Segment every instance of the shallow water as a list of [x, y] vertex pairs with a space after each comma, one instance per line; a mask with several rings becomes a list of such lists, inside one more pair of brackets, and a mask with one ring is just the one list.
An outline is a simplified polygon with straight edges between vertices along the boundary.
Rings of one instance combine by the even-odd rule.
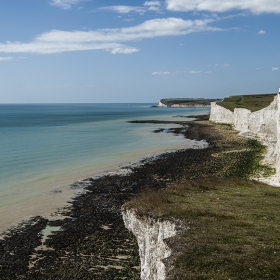
[[169, 125], [147, 124], [133, 124], [126, 121], [139, 119], [176, 120], [185, 120], [185, 118], [174, 118], [173, 115], [188, 115], [209, 113], [209, 109], [199, 108], [151, 108], [151, 104], [40, 104], [38, 105], [0, 105], [0, 229], [26, 216], [36, 214], [43, 214], [47, 209], [54, 210], [62, 201], [66, 201], [72, 194], [67, 191], [67, 187], [76, 180], [82, 179], [98, 174], [103, 171], [114, 170], [121, 166], [137, 161], [144, 157], [177, 148], [187, 148], [189, 144], [184, 138], [166, 133], [153, 133], [154, 129], [161, 127], [170, 127]]

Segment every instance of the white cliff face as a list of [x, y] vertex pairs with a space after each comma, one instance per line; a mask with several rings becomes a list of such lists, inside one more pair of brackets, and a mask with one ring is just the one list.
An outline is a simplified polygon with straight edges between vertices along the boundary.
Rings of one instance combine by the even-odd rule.
[[162, 280], [166, 279], [166, 274], [167, 270], [162, 260], [170, 256], [171, 252], [170, 248], [165, 244], [164, 240], [171, 237], [175, 236], [176, 234], [175, 224], [169, 221], [159, 221], [146, 217], [142, 218], [138, 218], [133, 210], [129, 210], [123, 209], [122, 211], [124, 223], [127, 229], [129, 230], [136, 236], [139, 248], [139, 252], [141, 263], [141, 280]]
[[267, 107], [261, 110], [251, 113], [249, 117], [249, 131], [253, 134], [257, 135], [262, 138], [266, 139], [270, 141], [275, 141], [276, 143], [277, 137], [277, 116], [279, 115], [278, 104], [278, 94], [274, 99], [274, 101]]
[[279, 179], [280, 177], [280, 88], [279, 91], [277, 100], [278, 112], [278, 113], [276, 117], [277, 128], [277, 136], [276, 153], [276, 173], [278, 176]]
[[167, 105], [163, 104], [160, 100], [158, 106], [159, 107], [167, 107]]
[[[222, 123], [226, 123], [234, 125], [236, 129], [247, 134], [251, 134], [260, 138], [268, 146], [268, 152], [266, 156], [266, 161], [276, 167], [276, 181], [266, 181], [266, 183], [279, 186], [280, 178], [280, 149], [280, 88], [279, 93], [268, 107], [253, 113], [248, 109], [237, 108], [232, 112], [218, 105], [214, 102], [211, 103], [211, 108], [210, 121]], [[161, 261], [171, 256], [171, 249], [166, 245], [165, 240], [177, 234], [175, 223], [168, 221], [161, 221], [146, 217], [139, 218], [133, 210], [122, 209], [124, 223], [127, 229], [131, 231], [136, 236], [139, 248], [139, 252], [141, 263], [141, 280], [166, 280], [167, 270], [171, 268], [167, 266]]]
[[234, 122], [234, 117], [233, 112], [220, 106], [215, 103], [217, 102], [211, 102], [211, 106], [210, 121], [217, 122], [225, 123], [229, 124], [233, 124]]
[[224, 123], [228, 123], [234, 125], [236, 129], [242, 132], [245, 132], [258, 137], [268, 148], [267, 154], [265, 158], [265, 161], [275, 167], [277, 172], [276, 173], [277, 181], [280, 182], [280, 152], [278, 152], [280, 149], [280, 92], [274, 99], [274, 101], [267, 107], [261, 110], [254, 112], [252, 112], [249, 110], [241, 108], [236, 108], [233, 112], [218, 105], [215, 102], [211, 103], [211, 111], [210, 120], [214, 122]]
[[235, 108], [233, 115], [233, 123], [236, 129], [242, 131], [248, 131], [249, 129], [249, 117], [251, 113], [251, 111], [247, 109], [241, 108]]

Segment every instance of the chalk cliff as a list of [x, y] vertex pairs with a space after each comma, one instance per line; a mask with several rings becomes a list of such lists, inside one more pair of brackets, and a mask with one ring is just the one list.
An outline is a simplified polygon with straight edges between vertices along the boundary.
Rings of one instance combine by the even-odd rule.
[[268, 147], [268, 151], [265, 160], [270, 164], [276, 168], [276, 178], [279, 184], [280, 180], [280, 153], [278, 152], [280, 148], [280, 91], [275, 97], [272, 103], [267, 107], [261, 110], [254, 112], [252, 112], [249, 110], [241, 108], [235, 108], [233, 112], [218, 105], [215, 102], [211, 103], [211, 108], [210, 121], [222, 123], [232, 124], [235, 128], [245, 135], [249, 135], [254, 136], [258, 138]]
[[[167, 279], [167, 272], [172, 269], [168, 260], [171, 255], [171, 250], [166, 243], [166, 239], [176, 236], [177, 232], [175, 223], [167, 220], [158, 220], [148, 217], [139, 217], [134, 210], [126, 209], [122, 208], [122, 213], [125, 226], [129, 230], [135, 235], [138, 243], [141, 263], [141, 280], [163, 280]], [[267, 107], [261, 110], [254, 112], [241, 108], [236, 108], [233, 112], [218, 105], [214, 102], [211, 103], [211, 108], [210, 121], [231, 124], [244, 135], [253, 136], [261, 140], [269, 148], [265, 159], [268, 163], [276, 168], [276, 182], [279, 186], [280, 178], [280, 148], [280, 88], [278, 93], [275, 97], [272, 103]], [[160, 106], [167, 106], [161, 103]]]
[[276, 173], [279, 180], [280, 174], [280, 142], [280, 112], [279, 114], [280, 108], [280, 88], [279, 91], [277, 101], [278, 115], [277, 113], [276, 118], [277, 132], [276, 130], [277, 136], [276, 151], [278, 151], [278, 155], [276, 157]]
[[132, 210], [122, 209], [122, 213], [125, 226], [129, 230], [134, 234], [137, 240], [139, 248], [139, 252], [141, 263], [141, 280], [166, 280], [167, 271], [172, 268], [164, 264], [163, 261], [171, 255], [171, 250], [164, 241], [176, 235], [176, 227], [175, 223], [167, 220], [161, 221], [148, 217], [138, 217], [136, 213]]

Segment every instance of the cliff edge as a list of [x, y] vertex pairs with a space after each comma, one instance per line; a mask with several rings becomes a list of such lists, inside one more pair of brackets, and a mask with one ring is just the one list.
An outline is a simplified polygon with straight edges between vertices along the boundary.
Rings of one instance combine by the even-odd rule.
[[[178, 235], [178, 229], [174, 221], [166, 219], [153, 218], [149, 215], [137, 215], [137, 207], [128, 209], [123, 206], [122, 211], [124, 223], [127, 229], [133, 232], [138, 242], [141, 265], [141, 280], [167, 280], [170, 270], [173, 274], [172, 265], [175, 252], [174, 246], [167, 246], [176, 239]], [[214, 102], [211, 103], [211, 108], [210, 121], [217, 123], [223, 123], [230, 124], [244, 136], [256, 138], [262, 142], [267, 146], [267, 153], [265, 158], [266, 164], [276, 168], [276, 176], [266, 183], [279, 186], [280, 176], [280, 153], [278, 153], [280, 146], [280, 89], [279, 92], [269, 106], [254, 112], [245, 108], [236, 108], [232, 111], [221, 106]], [[205, 238], [204, 234], [213, 233], [213, 243], [218, 242], [214, 233], [218, 221], [224, 229], [226, 224], [223, 217], [219, 218], [220, 209], [221, 205], [226, 206], [223, 210], [223, 216], [229, 210], [228, 218], [232, 216], [233, 210], [222, 202], [221, 193], [217, 192], [217, 198], [214, 200], [212, 196], [218, 183], [213, 181], [213, 191], [209, 191], [208, 185], [210, 180], [220, 180], [219, 184], [222, 188], [226, 185], [234, 184], [230, 189], [233, 193], [233, 198], [239, 206], [240, 201], [240, 197], [236, 198], [234, 191], [236, 186], [239, 191], [239, 184], [249, 184], [246, 182], [234, 182], [235, 179], [228, 179], [228, 183], [224, 184], [224, 179], [211, 179], [207, 178], [204, 182], [197, 183], [201, 191], [196, 192], [191, 197], [189, 193], [193, 186], [189, 188], [184, 186], [180, 192], [178, 188], [174, 191], [169, 191], [167, 202], [163, 203], [162, 212], [170, 213], [164, 216], [169, 218], [169, 214], [175, 212], [166, 210], [174, 203], [177, 212], [178, 208], [178, 192], [181, 200], [185, 196], [186, 202], [181, 203], [182, 208], [189, 207], [193, 202], [193, 209], [189, 210], [188, 215], [188, 222], [193, 218], [193, 225], [196, 224], [198, 228], [202, 228], [204, 219], [209, 217], [209, 221], [213, 222], [213, 227], [209, 226], [208, 231], [202, 231], [201, 236], [202, 243]], [[223, 155], [226, 160], [223, 164], [214, 165], [211, 169], [213, 175], [220, 173], [221, 166], [225, 166], [224, 172], [233, 172], [235, 168], [232, 168], [240, 158], [237, 153], [235, 161], [231, 162], [226, 153], [231, 153], [232, 159], [239, 148], [241, 153], [249, 148], [235, 143], [237, 135], [233, 130], [229, 130], [228, 141], [224, 151], [217, 153], [211, 154], [212, 159], [221, 160]], [[195, 242], [198, 233], [191, 239], [192, 230], [185, 234], [182, 230], [182, 235], [186, 235], [185, 248], [190, 241]], [[236, 235], [239, 230], [236, 226], [236, 233], [233, 231], [231, 222], [229, 224], [229, 231], [225, 231], [225, 235], [230, 234]], [[211, 205], [207, 204], [207, 199], [200, 196], [205, 196], [208, 192], [211, 197]], [[190, 245], [186, 250], [190, 253], [194, 246], [201, 246], [196, 244], [197, 245]], [[213, 208], [213, 214], [210, 209], [216, 203], [219, 210]], [[225, 192], [227, 201], [229, 198], [229, 188]], [[247, 205], [249, 213], [252, 206], [247, 200]], [[199, 195], [198, 201], [192, 201], [195, 195]], [[258, 186], [253, 184], [252, 190], [257, 190]], [[184, 265], [191, 271], [190, 263]], [[256, 232], [259, 225], [260, 221], [256, 221]], [[214, 126], [212, 136], [217, 135]], [[206, 205], [198, 205], [202, 200]], [[252, 244], [252, 251], [255, 250], [255, 244]], [[237, 176], [231, 173], [226, 176]], [[208, 247], [208, 241], [203, 246]], [[238, 275], [237, 270], [232, 273]], [[246, 167], [241, 165], [240, 170]], [[258, 192], [256, 197], [261, 197]], [[148, 207], [144, 202], [144, 208]], [[259, 234], [263, 235], [263, 229]], [[228, 249], [228, 243], [224, 248]], [[159, 199], [163, 196], [162, 191]], [[156, 203], [152, 200], [151, 205]], [[204, 257], [198, 256], [199, 260]], [[236, 174], [240, 175], [237, 169]], [[247, 189], [243, 186], [242, 190]], [[174, 195], [174, 201], [171, 199]], [[267, 203], [266, 197], [264, 202]], [[186, 201], [190, 197], [190, 201]], [[233, 265], [233, 270], [236, 265]]]
[[274, 185], [280, 185], [280, 155], [279, 151], [280, 145], [280, 88], [277, 94], [269, 106], [257, 111], [253, 112], [250, 110], [243, 108], [235, 108], [233, 112], [221, 106], [214, 102], [211, 103], [210, 121], [218, 123], [224, 123], [233, 125], [236, 130], [240, 131], [241, 134], [245, 136], [252, 136], [262, 141], [267, 147], [267, 153], [264, 160], [272, 167], [276, 168], [276, 175], [268, 183]]

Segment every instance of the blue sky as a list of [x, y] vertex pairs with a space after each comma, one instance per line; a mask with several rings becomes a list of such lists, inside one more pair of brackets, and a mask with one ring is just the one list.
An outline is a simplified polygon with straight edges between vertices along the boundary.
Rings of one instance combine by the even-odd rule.
[[229, 95], [277, 92], [280, 84], [280, 0], [164, 0], [160, 1], [94, 0], [1, 0], [0, 19], [0, 103], [113, 102], [157, 102], [160, 98], [177, 97], [192, 97], [221, 98]]

